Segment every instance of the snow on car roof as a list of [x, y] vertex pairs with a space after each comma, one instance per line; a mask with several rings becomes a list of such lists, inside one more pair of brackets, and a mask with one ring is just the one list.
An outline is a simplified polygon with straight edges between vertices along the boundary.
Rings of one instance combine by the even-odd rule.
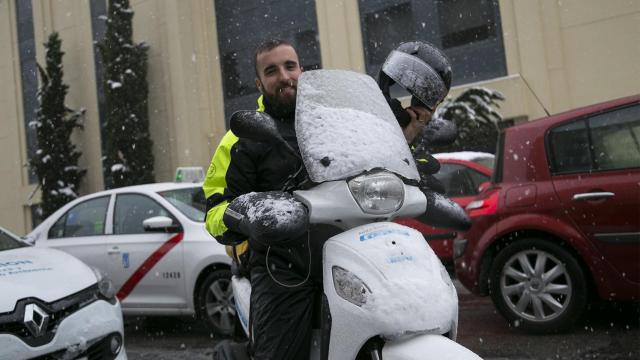
[[154, 183], [130, 186], [107, 190], [98, 193], [113, 192], [141, 191], [161, 192], [161, 191], [184, 188], [202, 187], [202, 183], [188, 183], [167, 182], [163, 182], [159, 183]]
[[494, 154], [484, 152], [464, 151], [460, 152], [455, 152], [441, 153], [431, 154], [437, 159], [449, 159], [460, 160], [473, 161], [478, 159], [489, 158], [495, 158]]

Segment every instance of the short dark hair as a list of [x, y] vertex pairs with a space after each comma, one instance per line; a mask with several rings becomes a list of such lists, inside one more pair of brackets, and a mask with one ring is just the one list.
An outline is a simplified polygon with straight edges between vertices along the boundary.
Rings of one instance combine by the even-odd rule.
[[289, 46], [295, 49], [291, 43], [283, 39], [272, 38], [261, 41], [255, 49], [254, 53], [254, 57], [253, 59], [255, 72], [257, 77], [259, 77], [257, 66], [257, 58], [259, 54], [270, 51], [276, 48], [276, 47], [284, 45]]

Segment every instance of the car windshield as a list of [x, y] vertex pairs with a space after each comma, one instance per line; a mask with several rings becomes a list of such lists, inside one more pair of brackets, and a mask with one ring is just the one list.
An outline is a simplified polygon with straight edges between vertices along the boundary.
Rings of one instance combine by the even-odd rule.
[[168, 201], [183, 214], [193, 221], [202, 222], [204, 221], [206, 208], [206, 202], [203, 191], [201, 187], [192, 187], [159, 192], [158, 194]]
[[15, 238], [11, 235], [0, 229], [0, 251], [8, 250], [29, 246]]

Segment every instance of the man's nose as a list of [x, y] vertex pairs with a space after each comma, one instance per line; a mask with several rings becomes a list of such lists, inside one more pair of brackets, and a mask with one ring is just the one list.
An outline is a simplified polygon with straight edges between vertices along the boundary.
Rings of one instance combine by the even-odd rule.
[[278, 77], [281, 82], [290, 82], [291, 78], [290, 74], [289, 73], [286, 69], [281, 67], [278, 72]]

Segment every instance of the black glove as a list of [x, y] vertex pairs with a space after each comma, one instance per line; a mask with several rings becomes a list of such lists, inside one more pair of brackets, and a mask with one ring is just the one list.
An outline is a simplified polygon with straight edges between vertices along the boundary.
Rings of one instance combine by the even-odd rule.
[[244, 238], [248, 237], [250, 241], [257, 241], [267, 246], [285, 242], [289, 240], [297, 238], [308, 230], [309, 224], [308, 209], [288, 193], [274, 191], [272, 192], [250, 193], [239, 196], [230, 202], [223, 216], [223, 221], [229, 230], [244, 235]]
[[434, 227], [454, 229], [460, 231], [465, 231], [469, 229], [471, 225], [471, 220], [462, 207], [444, 196], [431, 191], [424, 192], [427, 199], [427, 208], [424, 216], [420, 217], [421, 221]]
[[423, 151], [421, 158], [415, 159], [417, 168], [420, 175], [420, 180], [419, 187], [424, 192], [428, 190], [443, 194], [446, 192], [444, 185], [436, 178], [432, 175], [440, 170], [440, 162], [430, 154]]
[[411, 119], [409, 114], [402, 106], [399, 100], [391, 98], [387, 98], [387, 101], [392, 111], [400, 126], [404, 128], [410, 123]]

